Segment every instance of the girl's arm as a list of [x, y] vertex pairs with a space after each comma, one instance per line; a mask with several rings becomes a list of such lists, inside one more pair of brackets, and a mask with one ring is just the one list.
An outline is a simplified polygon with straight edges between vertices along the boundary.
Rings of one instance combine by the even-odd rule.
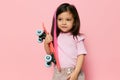
[[84, 58], [85, 55], [83, 54], [81, 55], [79, 55], [77, 59], [77, 63], [74, 71], [78, 76], [80, 72], [83, 64]]
[[77, 59], [77, 63], [74, 71], [68, 76], [67, 80], [78, 80], [78, 77], [81, 70], [84, 59], [84, 54], [80, 54], [82, 55], [79, 55]]
[[49, 44], [52, 40], [52, 36], [49, 34], [47, 34], [44, 42], [44, 47], [47, 54], [50, 54], [50, 49]]
[[49, 45], [48, 44], [44, 42], [44, 47], [47, 54], [51, 54], [50, 53]]

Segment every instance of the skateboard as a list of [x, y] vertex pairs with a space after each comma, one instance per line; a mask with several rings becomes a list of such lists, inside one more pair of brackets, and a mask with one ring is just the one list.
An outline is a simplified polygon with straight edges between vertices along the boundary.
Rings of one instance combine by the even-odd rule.
[[[51, 53], [46, 55], [45, 58], [45, 65], [46, 67], [50, 67], [53, 61], [54, 64], [56, 64], [56, 60], [55, 60], [53, 52], [51, 52]], [[37, 41], [40, 43], [42, 43], [46, 36], [46, 35], [45, 31], [41, 30], [37, 30], [36, 35], [37, 33], [38, 39]]]
[[[56, 52], [55, 48], [53, 47], [53, 43], [51, 41], [49, 44], [51, 54], [49, 56], [48, 53], [45, 57], [45, 62], [46, 60], [45, 65], [46, 67], [50, 67], [52, 63], [53, 62], [57, 67], [60, 72], [60, 62], [59, 64], [58, 54]], [[37, 30], [38, 40], [39, 43], [42, 43], [45, 38], [47, 34], [49, 34], [44, 26], [44, 23], [43, 26], [43, 30]]]

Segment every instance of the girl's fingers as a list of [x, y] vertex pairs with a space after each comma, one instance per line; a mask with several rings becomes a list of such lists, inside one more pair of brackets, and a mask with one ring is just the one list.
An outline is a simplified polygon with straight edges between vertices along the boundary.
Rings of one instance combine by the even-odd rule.
[[52, 41], [52, 37], [49, 33], [47, 37], [49, 41]]
[[70, 80], [70, 74], [67, 78], [67, 80]]
[[52, 40], [52, 36], [49, 34], [47, 34], [45, 40], [46, 43], [50, 43]]

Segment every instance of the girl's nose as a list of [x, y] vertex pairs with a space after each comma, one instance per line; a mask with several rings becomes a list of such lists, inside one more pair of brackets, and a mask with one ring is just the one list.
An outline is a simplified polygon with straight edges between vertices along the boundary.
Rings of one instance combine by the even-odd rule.
[[62, 24], [65, 25], [66, 23], [65, 19], [64, 21], [63, 19]]

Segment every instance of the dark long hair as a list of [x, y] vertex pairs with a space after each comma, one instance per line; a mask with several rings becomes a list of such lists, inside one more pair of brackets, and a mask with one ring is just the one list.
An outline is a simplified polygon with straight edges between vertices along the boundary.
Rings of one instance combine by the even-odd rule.
[[[55, 20], [57, 20], [57, 18], [59, 14], [63, 13], [63, 12], [69, 11], [70, 13], [72, 13], [74, 20], [73, 26], [70, 32], [72, 33], [73, 37], [77, 37], [77, 35], [79, 35], [79, 30], [80, 30], [80, 19], [79, 19], [79, 16], [76, 7], [75, 6], [68, 3], [64, 3], [59, 6], [57, 9], [55, 15], [56, 17], [53, 17], [53, 21], [52, 21], [51, 35], [54, 36], [54, 22], [55, 22]], [[56, 35], [57, 35], [57, 38], [60, 32], [60, 30], [57, 25], [56, 25]], [[57, 21], [56, 21], [56, 24], [57, 24]], [[55, 19], [56, 18], [56, 19]], [[54, 37], [53, 38], [54, 38]]]

